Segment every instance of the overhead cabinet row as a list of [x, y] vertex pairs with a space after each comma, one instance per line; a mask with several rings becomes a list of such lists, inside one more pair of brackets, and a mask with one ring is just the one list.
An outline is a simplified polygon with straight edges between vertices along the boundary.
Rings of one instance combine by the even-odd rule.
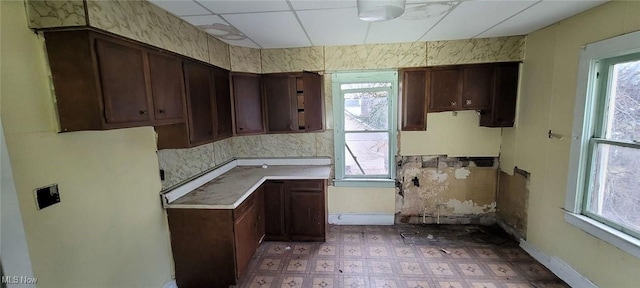
[[324, 116], [322, 88], [322, 76], [316, 73], [308, 72], [300, 73], [282, 73], [266, 74], [232, 73], [232, 78], [235, 109], [236, 135], [246, 134], [297, 132], [323, 131]]
[[480, 125], [490, 127], [508, 127], [513, 126], [515, 114], [519, 68], [519, 62], [464, 65], [406, 69], [402, 71], [402, 130], [409, 131], [426, 130], [426, 112], [432, 112], [471, 110], [479, 110], [481, 114]]
[[[259, 74], [233, 73], [218, 67], [139, 43], [88, 29], [65, 31], [46, 31], [44, 34], [55, 91], [61, 132], [112, 129], [145, 126], [155, 126], [158, 133], [158, 149], [192, 147], [238, 135], [278, 132], [301, 132], [322, 130], [323, 124], [321, 85], [321, 76], [314, 73]], [[289, 82], [273, 81], [285, 77]], [[290, 105], [281, 106], [283, 99]]]

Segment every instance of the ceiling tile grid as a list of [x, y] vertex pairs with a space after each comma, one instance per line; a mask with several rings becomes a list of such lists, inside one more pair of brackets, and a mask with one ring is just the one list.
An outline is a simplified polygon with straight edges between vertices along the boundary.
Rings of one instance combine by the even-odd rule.
[[606, 0], [467, 0], [448, 1], [426, 0], [407, 0], [404, 14], [398, 18], [382, 22], [364, 22], [357, 17], [357, 0], [148, 0], [152, 3], [229, 44], [254, 48], [287, 48], [313, 46], [326, 46], [414, 42], [467, 39], [525, 35], [606, 2]]

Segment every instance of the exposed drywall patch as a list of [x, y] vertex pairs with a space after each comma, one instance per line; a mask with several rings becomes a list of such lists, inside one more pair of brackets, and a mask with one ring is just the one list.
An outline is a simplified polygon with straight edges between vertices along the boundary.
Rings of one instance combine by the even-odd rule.
[[466, 158], [452, 158], [444, 156], [407, 156], [397, 159], [398, 166], [397, 177], [399, 183], [396, 196], [397, 221], [421, 222], [438, 223], [439, 219], [452, 224], [488, 223], [495, 224], [496, 198], [498, 165], [496, 160], [494, 165], [487, 167], [478, 167], [474, 161]]
[[457, 199], [450, 199], [443, 204], [449, 209], [452, 209], [453, 214], [480, 214], [492, 212], [495, 212], [496, 208], [496, 201], [486, 205], [479, 205], [471, 200], [461, 201]]
[[441, 183], [447, 180], [448, 179], [448, 175], [437, 170], [428, 170], [428, 172], [430, 175], [430, 179]]
[[460, 168], [455, 170], [455, 178], [458, 179], [467, 179], [467, 177], [471, 174], [470, 170], [464, 168]]
[[526, 239], [527, 216], [529, 189], [529, 180], [530, 174], [526, 171], [516, 168], [515, 167], [513, 175], [500, 171], [499, 187], [496, 199], [497, 207], [497, 214], [500, 219], [499, 223], [504, 230], [515, 237]]

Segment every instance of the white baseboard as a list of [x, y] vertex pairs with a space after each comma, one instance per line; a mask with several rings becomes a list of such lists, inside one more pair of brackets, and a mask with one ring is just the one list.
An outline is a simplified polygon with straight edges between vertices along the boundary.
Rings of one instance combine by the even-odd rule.
[[520, 238], [520, 247], [528, 253], [566, 283], [572, 287], [589, 288], [597, 288], [599, 287], [589, 280], [560, 259], [547, 255], [525, 240]]
[[171, 281], [166, 283], [163, 287], [164, 288], [178, 288], [177, 284], [175, 279], [171, 280]]
[[394, 225], [394, 214], [366, 214], [344, 213], [330, 213], [328, 216], [328, 220], [329, 224], [344, 225]]

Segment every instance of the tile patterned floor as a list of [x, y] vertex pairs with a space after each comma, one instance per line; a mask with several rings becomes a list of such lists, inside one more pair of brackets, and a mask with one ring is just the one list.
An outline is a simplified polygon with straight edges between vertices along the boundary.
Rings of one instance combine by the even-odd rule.
[[441, 246], [421, 244], [410, 245], [405, 244], [398, 230], [400, 226], [332, 226], [329, 229], [326, 243], [284, 242], [264, 242], [259, 248], [250, 265], [249, 272], [241, 278], [238, 287], [284, 287], [288, 288], [301, 287], [351, 287], [355, 288], [370, 287], [456, 287], [519, 288], [564, 287], [568, 286], [511, 241], [501, 245], [467, 245], [463, 247], [452, 247], [443, 242]]

